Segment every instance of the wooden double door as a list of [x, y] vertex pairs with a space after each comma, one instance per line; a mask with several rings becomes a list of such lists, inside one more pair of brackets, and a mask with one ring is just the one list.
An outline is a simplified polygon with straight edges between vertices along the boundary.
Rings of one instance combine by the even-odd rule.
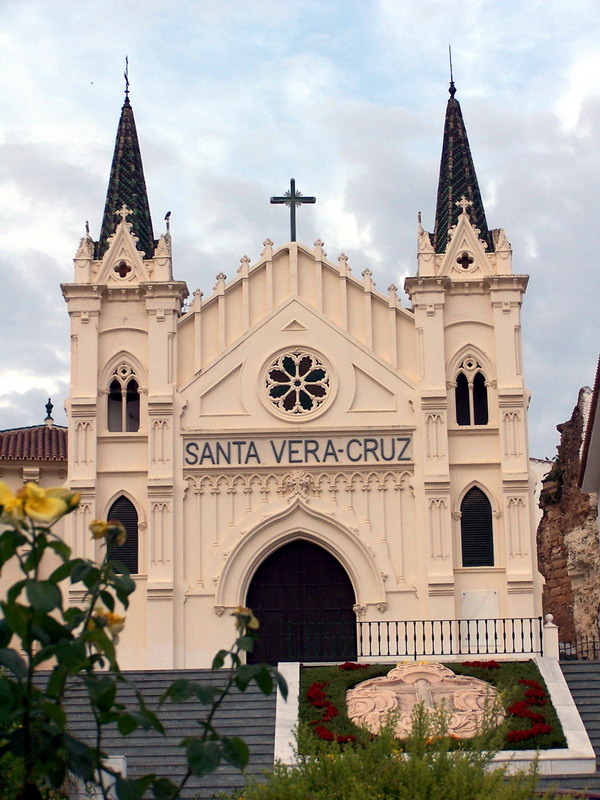
[[284, 545], [267, 557], [257, 570], [252, 580], [247, 594], [246, 605], [253, 610], [260, 622], [259, 637], [253, 654], [248, 661], [274, 663], [281, 661], [343, 661], [356, 659], [356, 617], [352, 607], [356, 601], [353, 587], [345, 570], [338, 560], [323, 548], [309, 541], [298, 539]]

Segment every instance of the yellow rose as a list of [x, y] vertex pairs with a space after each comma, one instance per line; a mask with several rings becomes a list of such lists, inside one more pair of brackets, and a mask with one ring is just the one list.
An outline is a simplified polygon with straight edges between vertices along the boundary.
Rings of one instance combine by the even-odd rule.
[[118, 546], [122, 546], [126, 540], [126, 531], [122, 523], [117, 520], [109, 520], [107, 524], [107, 539], [115, 542]]
[[21, 517], [23, 514], [21, 499], [14, 495], [9, 488], [4, 482], [0, 481], [0, 507], [2, 507], [3, 512], [9, 514]]
[[38, 522], [47, 523], [57, 519], [67, 513], [69, 508], [64, 496], [56, 496], [57, 489], [44, 489], [32, 482], [28, 482], [25, 486], [18, 490], [16, 497], [22, 501], [24, 515]]
[[93, 520], [88, 527], [91, 532], [94, 539], [101, 539], [105, 537], [108, 529], [108, 523], [103, 520]]
[[109, 611], [100, 606], [95, 611], [93, 616], [88, 625], [89, 628], [92, 629], [97, 626], [107, 629], [113, 638], [117, 637], [119, 633], [121, 633], [124, 628], [126, 618], [122, 616]]
[[67, 513], [69, 513], [75, 509], [79, 505], [81, 498], [81, 492], [71, 492], [70, 490], [63, 487], [54, 487], [46, 489], [47, 496], [62, 499], [65, 503], [67, 507]]
[[253, 614], [252, 610], [246, 607], [239, 606], [230, 614], [236, 618], [236, 626], [237, 630], [240, 630], [245, 623], [246, 628], [256, 630], [259, 628], [259, 621]]

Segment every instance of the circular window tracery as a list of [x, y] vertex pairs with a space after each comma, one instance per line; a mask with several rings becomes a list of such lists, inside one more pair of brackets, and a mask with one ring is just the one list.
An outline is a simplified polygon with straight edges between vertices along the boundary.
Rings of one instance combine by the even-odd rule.
[[294, 350], [279, 355], [266, 369], [266, 386], [268, 399], [278, 410], [291, 415], [304, 415], [312, 413], [324, 403], [330, 392], [330, 376], [327, 368], [317, 356], [304, 350]]

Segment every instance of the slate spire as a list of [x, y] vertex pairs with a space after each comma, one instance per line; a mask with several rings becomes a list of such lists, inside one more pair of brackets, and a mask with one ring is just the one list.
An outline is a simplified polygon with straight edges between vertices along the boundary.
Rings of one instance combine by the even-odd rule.
[[471, 223], [480, 231], [480, 238], [488, 244], [488, 252], [494, 250], [493, 240], [488, 227], [460, 105], [455, 98], [456, 88], [452, 79], [449, 88], [450, 98], [447, 105], [438, 189], [433, 244], [436, 253], [445, 253], [448, 241], [448, 230], [457, 223], [462, 208], [456, 204], [464, 195], [472, 204], [469, 209]]
[[155, 244], [139, 145], [133, 111], [130, 103], [127, 84], [125, 100], [121, 111], [109, 181], [99, 241], [96, 244], [96, 258], [102, 258], [108, 247], [107, 238], [114, 233], [121, 219], [117, 212], [124, 205], [133, 212], [126, 219], [133, 224], [132, 232], [138, 237], [138, 249], [143, 252], [145, 258], [152, 258]]

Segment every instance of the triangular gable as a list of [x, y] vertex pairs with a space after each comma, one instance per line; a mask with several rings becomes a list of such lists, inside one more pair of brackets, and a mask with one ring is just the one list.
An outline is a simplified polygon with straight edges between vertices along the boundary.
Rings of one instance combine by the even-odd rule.
[[492, 270], [486, 253], [485, 244], [479, 237], [477, 229], [471, 224], [467, 211], [463, 210], [458, 219], [457, 225], [451, 230], [449, 243], [438, 274], [466, 280], [480, 280], [484, 276], [492, 274]]
[[[352, 275], [345, 254], [340, 256], [337, 265], [327, 261], [320, 243], [312, 250], [296, 243], [289, 243], [275, 251], [268, 245], [257, 263], [250, 267], [248, 257], [241, 258], [241, 265], [233, 279], [228, 282], [225, 274], [219, 273], [212, 295], [204, 300], [198, 295], [189, 312], [177, 322], [182, 338], [189, 337], [189, 347], [198, 350], [193, 373], [205, 368], [259, 325], [292, 300], [297, 300], [331, 322], [337, 330], [343, 330], [361, 345], [388, 363], [391, 367], [413, 375], [414, 350], [409, 349], [414, 336], [414, 315], [401, 306], [395, 285], [389, 286], [387, 296], [377, 291], [370, 269], [364, 269], [358, 278]], [[303, 320], [290, 311], [281, 322], [277, 335], [302, 332]], [[401, 349], [404, 353], [404, 361], [398, 356]]]
[[137, 248], [138, 239], [132, 231], [132, 224], [126, 221], [126, 209], [123, 209], [123, 217], [114, 234], [108, 238], [108, 249], [103, 258], [102, 263], [96, 278], [96, 282], [104, 284], [112, 283], [119, 284], [128, 284], [148, 281], [150, 277], [149, 272], [144, 263], [143, 255]]

